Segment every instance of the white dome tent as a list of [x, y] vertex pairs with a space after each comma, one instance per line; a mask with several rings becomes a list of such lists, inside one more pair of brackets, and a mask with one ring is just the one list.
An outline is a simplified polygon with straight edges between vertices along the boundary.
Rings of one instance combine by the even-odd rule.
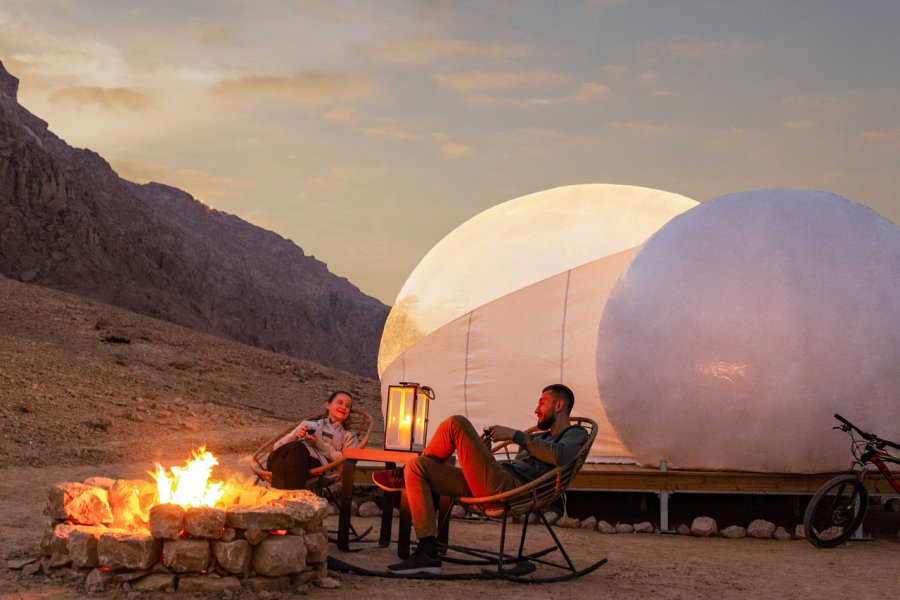
[[388, 386], [403, 381], [416, 381], [434, 388], [437, 396], [429, 412], [433, 425], [453, 414], [464, 414], [478, 426], [498, 422], [523, 428], [534, 425], [532, 411], [543, 386], [562, 381], [576, 393], [576, 414], [588, 415], [600, 425], [591, 460], [634, 462], [631, 454], [609, 424], [598, 392], [596, 366], [597, 331], [605, 302], [616, 281], [642, 243], [670, 219], [696, 205], [695, 201], [679, 195], [641, 187], [593, 184], [562, 187], [518, 198], [486, 210], [454, 230], [423, 258], [402, 289], [386, 324], [379, 355], [379, 372], [384, 400]]

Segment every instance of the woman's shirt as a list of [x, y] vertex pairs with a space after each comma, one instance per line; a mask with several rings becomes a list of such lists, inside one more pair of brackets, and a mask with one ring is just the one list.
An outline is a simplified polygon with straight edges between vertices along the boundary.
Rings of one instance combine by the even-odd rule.
[[[357, 434], [344, 428], [342, 423], [332, 423], [327, 416], [316, 421], [303, 421], [287, 434], [273, 444], [273, 450], [292, 441], [302, 441], [310, 451], [310, 455], [322, 465], [338, 460], [341, 456], [343, 448], [350, 447], [357, 447], [359, 443]], [[306, 439], [298, 440], [297, 433], [302, 426], [314, 422], [316, 429], [315, 434], [318, 438], [318, 442], [314, 445]]]

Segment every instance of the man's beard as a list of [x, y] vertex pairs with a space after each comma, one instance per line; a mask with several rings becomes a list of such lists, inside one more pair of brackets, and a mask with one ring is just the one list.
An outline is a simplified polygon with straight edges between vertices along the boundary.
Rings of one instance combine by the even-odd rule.
[[544, 414], [541, 419], [540, 418], [536, 427], [540, 430], [547, 430], [551, 428], [555, 422], [556, 418], [556, 414]]

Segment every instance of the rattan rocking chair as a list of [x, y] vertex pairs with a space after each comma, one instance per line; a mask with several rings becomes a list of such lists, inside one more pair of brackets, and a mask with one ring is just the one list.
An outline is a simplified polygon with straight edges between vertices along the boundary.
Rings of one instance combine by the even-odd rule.
[[[455, 502], [469, 511], [485, 517], [499, 519], [501, 523], [500, 546], [497, 552], [448, 545], [448, 553], [445, 560], [462, 564], [496, 565], [496, 569], [483, 569], [484, 573], [500, 578], [518, 582], [537, 583], [564, 581], [590, 573], [607, 562], [605, 558], [581, 569], [577, 569], [544, 515], [546, 509], [563, 496], [584, 463], [597, 433], [597, 422], [585, 417], [571, 417], [571, 424], [586, 427], [589, 435], [576, 457], [567, 464], [553, 469], [537, 479], [512, 490], [491, 496], [477, 498], [467, 497], [454, 498]], [[536, 552], [525, 553], [525, 541], [529, 523], [533, 512], [544, 525], [554, 541], [554, 545]], [[513, 556], [505, 554], [506, 529], [508, 520], [513, 517], [523, 518], [522, 532], [517, 555]], [[565, 570], [563, 575], [552, 577], [523, 577], [536, 569], [532, 562], [536, 562]], [[514, 442], [503, 442], [492, 448], [493, 454], [503, 453], [508, 459], [513, 457], [512, 447], [516, 446]], [[544, 556], [558, 549], [566, 564], [544, 560]], [[454, 558], [452, 551], [475, 557], [471, 559]]]
[[[340, 480], [344, 459], [340, 458], [327, 464], [310, 469], [305, 488], [312, 490], [321, 495], [337, 506], [338, 502], [331, 488], [335, 484]], [[250, 468], [257, 477], [257, 483], [264, 481], [271, 484], [272, 480], [272, 473], [266, 467], [266, 463], [275, 443], [294, 429], [303, 421], [315, 421], [326, 417], [327, 413], [323, 412], [303, 419], [285, 429], [266, 442], [251, 454]], [[351, 409], [350, 414], [344, 424], [345, 429], [356, 433], [359, 440], [358, 448], [365, 448], [372, 432], [374, 422], [370, 414], [360, 409]], [[367, 535], [372, 527], [361, 533], [356, 533], [351, 524], [351, 541], [357, 541]]]

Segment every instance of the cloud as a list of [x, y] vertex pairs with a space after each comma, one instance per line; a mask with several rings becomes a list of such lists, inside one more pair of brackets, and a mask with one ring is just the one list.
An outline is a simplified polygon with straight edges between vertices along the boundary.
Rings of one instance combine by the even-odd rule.
[[167, 176], [164, 182], [184, 190], [211, 207], [214, 200], [233, 196], [237, 193], [244, 192], [254, 186], [252, 181], [236, 177], [225, 177], [194, 169], [184, 168], [175, 171], [171, 176]]
[[440, 86], [461, 93], [486, 90], [510, 89], [522, 87], [545, 87], [556, 86], [566, 83], [569, 78], [562, 74], [544, 71], [527, 71], [523, 72], [507, 71], [490, 72], [486, 71], [469, 71], [446, 74], [436, 76]]
[[760, 52], [765, 47], [759, 41], [736, 38], [725, 40], [713, 40], [689, 36], [677, 36], [667, 41], [649, 42], [643, 46], [644, 50], [654, 53], [660, 53], [674, 59], [685, 60], [702, 60], [751, 55]]
[[219, 23], [213, 23], [201, 18], [196, 18], [191, 20], [189, 28], [189, 32], [196, 38], [209, 42], [218, 42], [227, 41], [235, 38], [235, 34], [233, 30], [226, 25]]
[[663, 134], [669, 130], [669, 126], [638, 122], [614, 122], [606, 125], [608, 128], [645, 136], [655, 136]]
[[138, 183], [144, 183], [152, 181], [161, 181], [169, 171], [168, 167], [159, 163], [154, 163], [135, 160], [121, 159], [109, 161], [113, 169], [121, 178]]
[[388, 124], [383, 124], [372, 127], [360, 128], [359, 131], [369, 137], [383, 137], [394, 140], [401, 141], [414, 140], [422, 137], [407, 131]]
[[603, 84], [590, 82], [586, 82], [581, 85], [577, 95], [578, 98], [582, 100], [587, 100], [593, 98], [601, 97], [609, 95], [611, 91], [609, 87]]
[[53, 104], [66, 104], [81, 108], [92, 106], [115, 112], [142, 112], [155, 108], [156, 104], [151, 96], [145, 93], [126, 87], [109, 88], [93, 86], [76, 86], [58, 90], [49, 95], [49, 102]]
[[223, 80], [214, 87], [215, 92], [230, 96], [268, 97], [305, 104], [319, 104], [336, 100], [364, 96], [373, 92], [374, 87], [368, 77], [364, 76], [310, 71], [298, 73], [291, 77], [269, 76], [247, 76]]
[[432, 136], [438, 143], [442, 154], [447, 158], [456, 158], [472, 154], [474, 150], [466, 144], [456, 143], [449, 142], [449, 135], [442, 133], [433, 133]]
[[787, 107], [801, 109], [805, 110], [826, 108], [834, 102], [834, 98], [825, 96], [807, 95], [795, 95], [781, 98], [780, 102]]
[[815, 129], [818, 125], [815, 121], [792, 121], [784, 122], [783, 125], [785, 129], [796, 131]]
[[359, 118], [354, 107], [344, 106], [335, 106], [326, 113], [324, 117], [326, 120], [336, 122], [352, 125], [358, 123]]
[[569, 136], [559, 131], [541, 128], [524, 128], [522, 129], [517, 129], [516, 131], [535, 137], [557, 139], [565, 139]]
[[311, 191], [322, 192], [335, 192], [345, 189], [352, 180], [355, 179], [352, 169], [345, 167], [331, 167], [326, 173], [312, 178], [305, 182], [304, 187]]
[[366, 55], [372, 60], [381, 64], [426, 65], [447, 58], [464, 58], [482, 60], [499, 60], [527, 56], [527, 52], [523, 47], [481, 44], [466, 40], [430, 37], [416, 37], [399, 40], [384, 41], [367, 48]]
[[863, 138], [869, 141], [889, 143], [900, 147], [900, 128], [894, 129], [867, 130], [861, 134]]
[[629, 67], [618, 65], [604, 65], [601, 70], [606, 78], [611, 82], [618, 87], [636, 87], [650, 85], [656, 82], [657, 78], [657, 73], [652, 70], [644, 70], [637, 72], [633, 69]]

